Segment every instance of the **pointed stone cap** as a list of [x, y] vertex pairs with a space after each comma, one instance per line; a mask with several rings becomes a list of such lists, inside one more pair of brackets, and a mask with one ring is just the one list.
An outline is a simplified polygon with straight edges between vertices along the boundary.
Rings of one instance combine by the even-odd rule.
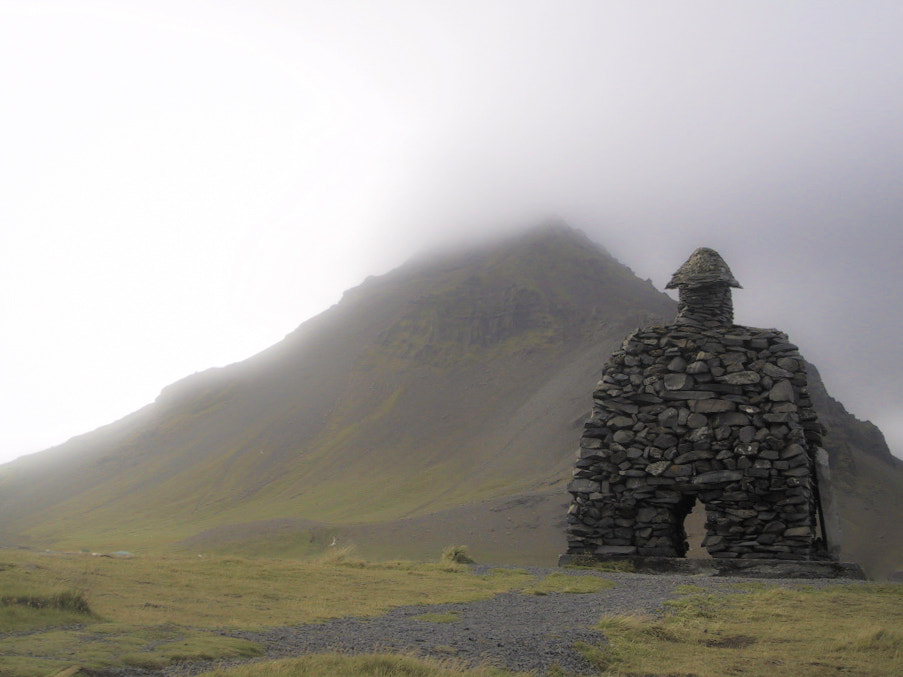
[[682, 287], [696, 287], [709, 285], [717, 283], [721, 283], [731, 287], [742, 288], [738, 281], [734, 278], [728, 266], [719, 254], [713, 249], [703, 247], [696, 249], [689, 258], [674, 274], [670, 282], [666, 285], [665, 289], [672, 289]]

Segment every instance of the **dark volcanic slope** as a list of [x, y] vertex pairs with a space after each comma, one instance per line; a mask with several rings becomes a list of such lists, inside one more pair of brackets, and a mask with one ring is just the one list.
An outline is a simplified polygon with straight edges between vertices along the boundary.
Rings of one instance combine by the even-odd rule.
[[[671, 320], [676, 304], [575, 230], [552, 224], [490, 246], [416, 260], [347, 292], [340, 303], [304, 324], [278, 344], [245, 362], [197, 374], [166, 388], [156, 402], [114, 424], [0, 468], [0, 533], [7, 542], [61, 548], [124, 549], [160, 548], [179, 542], [185, 547], [299, 554], [334, 536], [357, 543], [367, 555], [433, 557], [443, 544], [468, 542], [478, 555], [500, 561], [551, 563], [563, 546], [564, 488], [593, 387], [606, 357], [632, 328]], [[901, 516], [892, 498], [903, 482], [878, 430], [856, 421], [826, 396], [822, 405], [828, 416], [847, 520], [857, 533], [871, 533]], [[902, 537], [889, 532], [884, 541], [859, 539], [851, 554], [888, 568], [898, 565]], [[878, 483], [882, 491], [860, 491], [863, 482]], [[866, 511], [864, 500], [883, 496]]]

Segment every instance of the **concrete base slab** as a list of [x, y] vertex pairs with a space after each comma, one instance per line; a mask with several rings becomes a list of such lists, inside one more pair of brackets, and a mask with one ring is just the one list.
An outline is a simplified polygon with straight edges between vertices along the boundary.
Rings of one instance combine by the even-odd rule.
[[558, 566], [584, 566], [604, 568], [608, 567], [622, 571], [634, 571], [639, 573], [700, 575], [764, 578], [794, 578], [805, 579], [828, 578], [843, 578], [865, 580], [866, 576], [858, 564], [846, 562], [768, 559], [728, 559], [724, 558], [698, 559], [658, 557], [588, 555], [564, 555], [559, 556]]

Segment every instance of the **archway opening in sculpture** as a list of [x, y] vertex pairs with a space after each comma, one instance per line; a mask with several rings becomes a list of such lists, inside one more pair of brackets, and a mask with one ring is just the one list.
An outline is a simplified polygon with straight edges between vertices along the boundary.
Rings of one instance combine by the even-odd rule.
[[704, 559], [712, 557], [703, 544], [706, 534], [706, 509], [704, 504], [693, 495], [686, 497], [680, 506], [683, 520], [682, 525], [688, 546], [684, 557], [695, 559]]

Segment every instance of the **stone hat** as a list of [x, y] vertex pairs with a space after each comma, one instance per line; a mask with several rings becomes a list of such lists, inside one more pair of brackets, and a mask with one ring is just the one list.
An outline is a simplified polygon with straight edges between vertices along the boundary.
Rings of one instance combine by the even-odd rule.
[[721, 283], [731, 287], [742, 288], [738, 281], [734, 278], [728, 266], [719, 254], [713, 249], [703, 247], [695, 250], [689, 258], [674, 274], [665, 288], [670, 289], [685, 287], [691, 288]]

